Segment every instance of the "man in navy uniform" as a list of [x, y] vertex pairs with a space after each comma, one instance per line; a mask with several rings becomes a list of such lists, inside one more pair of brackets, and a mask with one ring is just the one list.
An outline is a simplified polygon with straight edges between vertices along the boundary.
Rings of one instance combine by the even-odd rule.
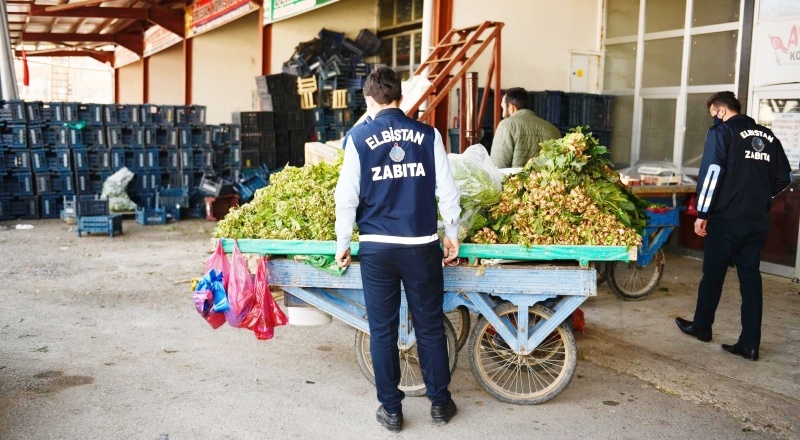
[[711, 341], [715, 313], [720, 300], [724, 280], [729, 263], [735, 263], [740, 281], [742, 330], [737, 342], [731, 345], [721, 344], [725, 351], [754, 361], [758, 359], [761, 334], [762, 306], [762, 283], [760, 269], [761, 252], [766, 240], [770, 224], [768, 215], [772, 198], [784, 190], [791, 182], [791, 167], [780, 142], [770, 130], [758, 124], [750, 117], [740, 114], [741, 105], [732, 92], [718, 92], [708, 99], [707, 108], [715, 124], [708, 130], [697, 186], [697, 204], [698, 218], [694, 225], [695, 234], [705, 238], [704, 245], [703, 276], [700, 283], [694, 320], [690, 321], [677, 317], [676, 322], [681, 331], [704, 342]]
[[[390, 68], [379, 64], [367, 77], [363, 90], [371, 122], [353, 128], [346, 139], [344, 161], [335, 193], [337, 247], [336, 260], [341, 268], [350, 265], [350, 244], [355, 222], [359, 230], [359, 258], [370, 333], [370, 344], [379, 408], [375, 417], [388, 431], [401, 431], [403, 422], [402, 407], [403, 393], [398, 387], [401, 376], [397, 343], [402, 282], [413, 321], [420, 365], [430, 401], [432, 423], [438, 425], [447, 424], [457, 411], [448, 389], [450, 374], [443, 315], [443, 263], [457, 258], [459, 248], [457, 233], [460, 195], [451, 172], [440, 133], [432, 127], [407, 117], [399, 107], [402, 97], [400, 77]], [[437, 231], [437, 199], [445, 231], [441, 248]]]

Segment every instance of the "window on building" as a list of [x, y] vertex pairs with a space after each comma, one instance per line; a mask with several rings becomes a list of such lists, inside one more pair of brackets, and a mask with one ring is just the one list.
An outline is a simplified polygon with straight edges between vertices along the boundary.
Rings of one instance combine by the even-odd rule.
[[738, 91], [738, 54], [741, 45], [742, 0], [606, 0], [603, 83], [604, 93], [617, 95], [612, 122], [614, 127], [612, 159], [619, 167], [645, 160], [665, 160], [687, 167], [690, 173], [698, 169], [706, 132], [711, 122], [705, 108], [705, 100], [713, 93], [723, 90]]
[[421, 62], [422, 42], [421, 36], [423, 5], [423, 0], [379, 0], [379, 24], [378, 35], [382, 40], [381, 52], [379, 56], [379, 62], [391, 66], [400, 73], [403, 79], [408, 79]]

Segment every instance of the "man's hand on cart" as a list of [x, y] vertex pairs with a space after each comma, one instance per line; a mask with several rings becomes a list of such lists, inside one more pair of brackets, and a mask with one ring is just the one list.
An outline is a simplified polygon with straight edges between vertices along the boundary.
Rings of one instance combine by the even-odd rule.
[[351, 252], [350, 248], [345, 249], [347, 250], [341, 251], [337, 251], [335, 257], [336, 263], [340, 268], [344, 268], [348, 267], [351, 262]]
[[459, 244], [457, 239], [448, 237], [443, 237], [443, 250], [444, 262], [448, 263], [454, 260], [458, 257], [459, 249]]
[[699, 218], [695, 221], [694, 226], [694, 232], [699, 236], [703, 237], [707, 235], [706, 228], [707, 220], [705, 219], [699, 219]]

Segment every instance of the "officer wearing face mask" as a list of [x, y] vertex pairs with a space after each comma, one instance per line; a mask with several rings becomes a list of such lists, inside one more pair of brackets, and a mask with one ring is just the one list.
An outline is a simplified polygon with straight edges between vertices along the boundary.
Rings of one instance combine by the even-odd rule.
[[786, 189], [791, 182], [791, 168], [781, 143], [770, 130], [758, 124], [750, 117], [740, 114], [741, 105], [732, 92], [718, 92], [707, 100], [707, 109], [715, 124], [708, 131], [698, 179], [696, 205], [698, 217], [694, 225], [695, 234], [704, 238], [703, 275], [699, 285], [697, 303], [693, 322], [677, 317], [676, 322], [681, 331], [704, 342], [711, 341], [714, 320], [729, 262], [734, 262], [737, 269], [742, 299], [741, 314], [742, 329], [737, 343], [721, 345], [729, 353], [754, 361], [758, 359], [761, 334], [762, 304], [762, 284], [760, 270], [760, 257], [769, 229], [769, 213], [771, 199]]

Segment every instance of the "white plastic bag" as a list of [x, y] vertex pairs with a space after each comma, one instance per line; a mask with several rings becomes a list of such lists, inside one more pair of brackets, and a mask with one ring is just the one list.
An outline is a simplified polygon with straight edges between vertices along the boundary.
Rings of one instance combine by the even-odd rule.
[[109, 202], [109, 210], [113, 212], [122, 212], [135, 211], [137, 206], [129, 197], [126, 191], [126, 187], [135, 174], [125, 167], [115, 173], [107, 178], [103, 184], [101, 199], [107, 199]]
[[461, 207], [465, 210], [472, 208], [491, 205], [497, 203], [502, 190], [503, 175], [494, 164], [484, 146], [479, 143], [468, 147], [462, 154], [450, 153], [448, 157], [455, 180], [461, 194]]

